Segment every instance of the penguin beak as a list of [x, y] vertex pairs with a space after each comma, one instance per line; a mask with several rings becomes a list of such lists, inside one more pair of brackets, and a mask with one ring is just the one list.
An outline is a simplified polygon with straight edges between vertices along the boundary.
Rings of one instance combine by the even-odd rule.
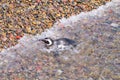
[[41, 41], [45, 42], [45, 39], [40, 39], [37, 41]]
[[44, 41], [42, 42], [49, 44], [47, 43], [49, 42], [44, 39], [39, 39], [39, 41]]

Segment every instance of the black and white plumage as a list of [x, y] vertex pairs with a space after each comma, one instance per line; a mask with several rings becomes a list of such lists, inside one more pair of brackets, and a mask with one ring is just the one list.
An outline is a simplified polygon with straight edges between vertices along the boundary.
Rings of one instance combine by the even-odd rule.
[[54, 42], [51, 38], [46, 38], [42, 39], [39, 39], [44, 42], [47, 47], [51, 46], [55, 43]]
[[59, 49], [64, 50], [66, 48], [76, 47], [76, 45], [77, 45], [75, 41], [67, 38], [61, 38], [53, 40], [52, 38], [46, 38], [42, 39], [39, 39], [44, 42], [47, 48], [48, 48], [52, 46], [54, 46], [55, 50], [56, 48]]

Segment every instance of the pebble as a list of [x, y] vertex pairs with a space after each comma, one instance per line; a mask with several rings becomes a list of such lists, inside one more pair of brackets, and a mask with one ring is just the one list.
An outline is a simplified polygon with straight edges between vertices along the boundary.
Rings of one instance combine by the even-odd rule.
[[116, 27], [116, 28], [120, 26], [119, 24], [115, 23], [111, 23], [111, 26]]
[[[98, 7], [99, 6], [110, 0], [96, 0], [98, 1], [90, 0], [92, 1], [86, 0], [81, 0], [83, 1], [75, 0], [41, 0], [28, 0], [30, 1], [21, 0], [7, 1], [5, 0], [0, 2], [1, 6], [0, 11], [0, 16], [3, 17], [0, 21], [0, 25], [3, 26], [2, 29], [2, 31], [0, 31], [0, 34], [5, 33], [9, 36], [10, 36], [11, 33], [12, 37], [15, 37], [21, 35], [23, 36], [25, 34], [33, 34], [31, 35], [40, 34], [43, 30], [44, 32], [44, 29], [52, 27], [55, 22], [64, 17], [67, 18], [72, 15], [78, 14], [79, 13], [83, 11], [88, 11], [93, 9], [96, 8], [96, 3]], [[15, 45], [21, 37], [20, 38], [12, 38], [4, 37], [4, 39], [0, 39], [0, 43], [2, 43], [0, 46], [1, 49], [0, 50], [1, 51], [4, 45], [6, 45], [4, 46], [10, 47]], [[19, 32], [19, 35], [18, 35], [17, 30], [23, 30]], [[9, 43], [14, 44], [14, 45], [8, 45]], [[3, 40], [4, 42], [4, 44], [3, 45]], [[115, 23], [114, 26], [116, 26]], [[34, 27], [34, 28], [31, 27], [35, 26]], [[8, 33], [9, 31], [9, 34], [7, 34]], [[32, 29], [34, 30], [31, 30]]]
[[56, 74], [59, 75], [60, 75], [64, 72], [60, 69], [58, 69]]

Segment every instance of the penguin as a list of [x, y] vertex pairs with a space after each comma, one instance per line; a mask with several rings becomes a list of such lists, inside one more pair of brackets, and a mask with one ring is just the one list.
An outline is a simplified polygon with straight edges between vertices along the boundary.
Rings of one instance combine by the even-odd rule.
[[41, 39], [38, 41], [43, 41], [44, 42], [46, 47], [48, 48], [52, 46], [57, 46], [55, 48], [59, 49], [60, 50], [64, 50], [65, 48], [72, 47], [76, 47], [77, 46], [76, 41], [72, 40], [68, 38], [63, 38], [55, 39], [55, 40], [51, 38], [47, 37], [48, 38]]

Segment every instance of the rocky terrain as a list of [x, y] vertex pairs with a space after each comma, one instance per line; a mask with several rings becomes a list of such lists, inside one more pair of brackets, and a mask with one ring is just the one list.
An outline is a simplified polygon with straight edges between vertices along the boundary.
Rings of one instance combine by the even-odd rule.
[[[112, 1], [108, 3], [105, 5], [101, 6], [97, 9], [95, 9], [89, 12], [83, 12], [77, 15], [69, 17], [68, 19], [64, 18], [55, 23], [52, 28], [46, 30], [40, 34], [36, 35], [24, 35], [24, 37], [19, 40], [18, 44], [14, 46], [4, 50], [0, 53], [0, 80], [120, 80], [120, 27], [120, 1], [118, 0], [112, 0]], [[38, 41], [38, 39], [41, 39], [46, 37], [50, 37], [54, 39], [62, 38], [63, 37], [71, 39], [77, 41], [78, 43], [77, 47], [73, 50], [69, 49], [61, 51], [58, 52], [62, 53], [58, 56], [54, 56], [52, 51], [57, 51], [53, 48], [47, 49], [42, 42]]]

